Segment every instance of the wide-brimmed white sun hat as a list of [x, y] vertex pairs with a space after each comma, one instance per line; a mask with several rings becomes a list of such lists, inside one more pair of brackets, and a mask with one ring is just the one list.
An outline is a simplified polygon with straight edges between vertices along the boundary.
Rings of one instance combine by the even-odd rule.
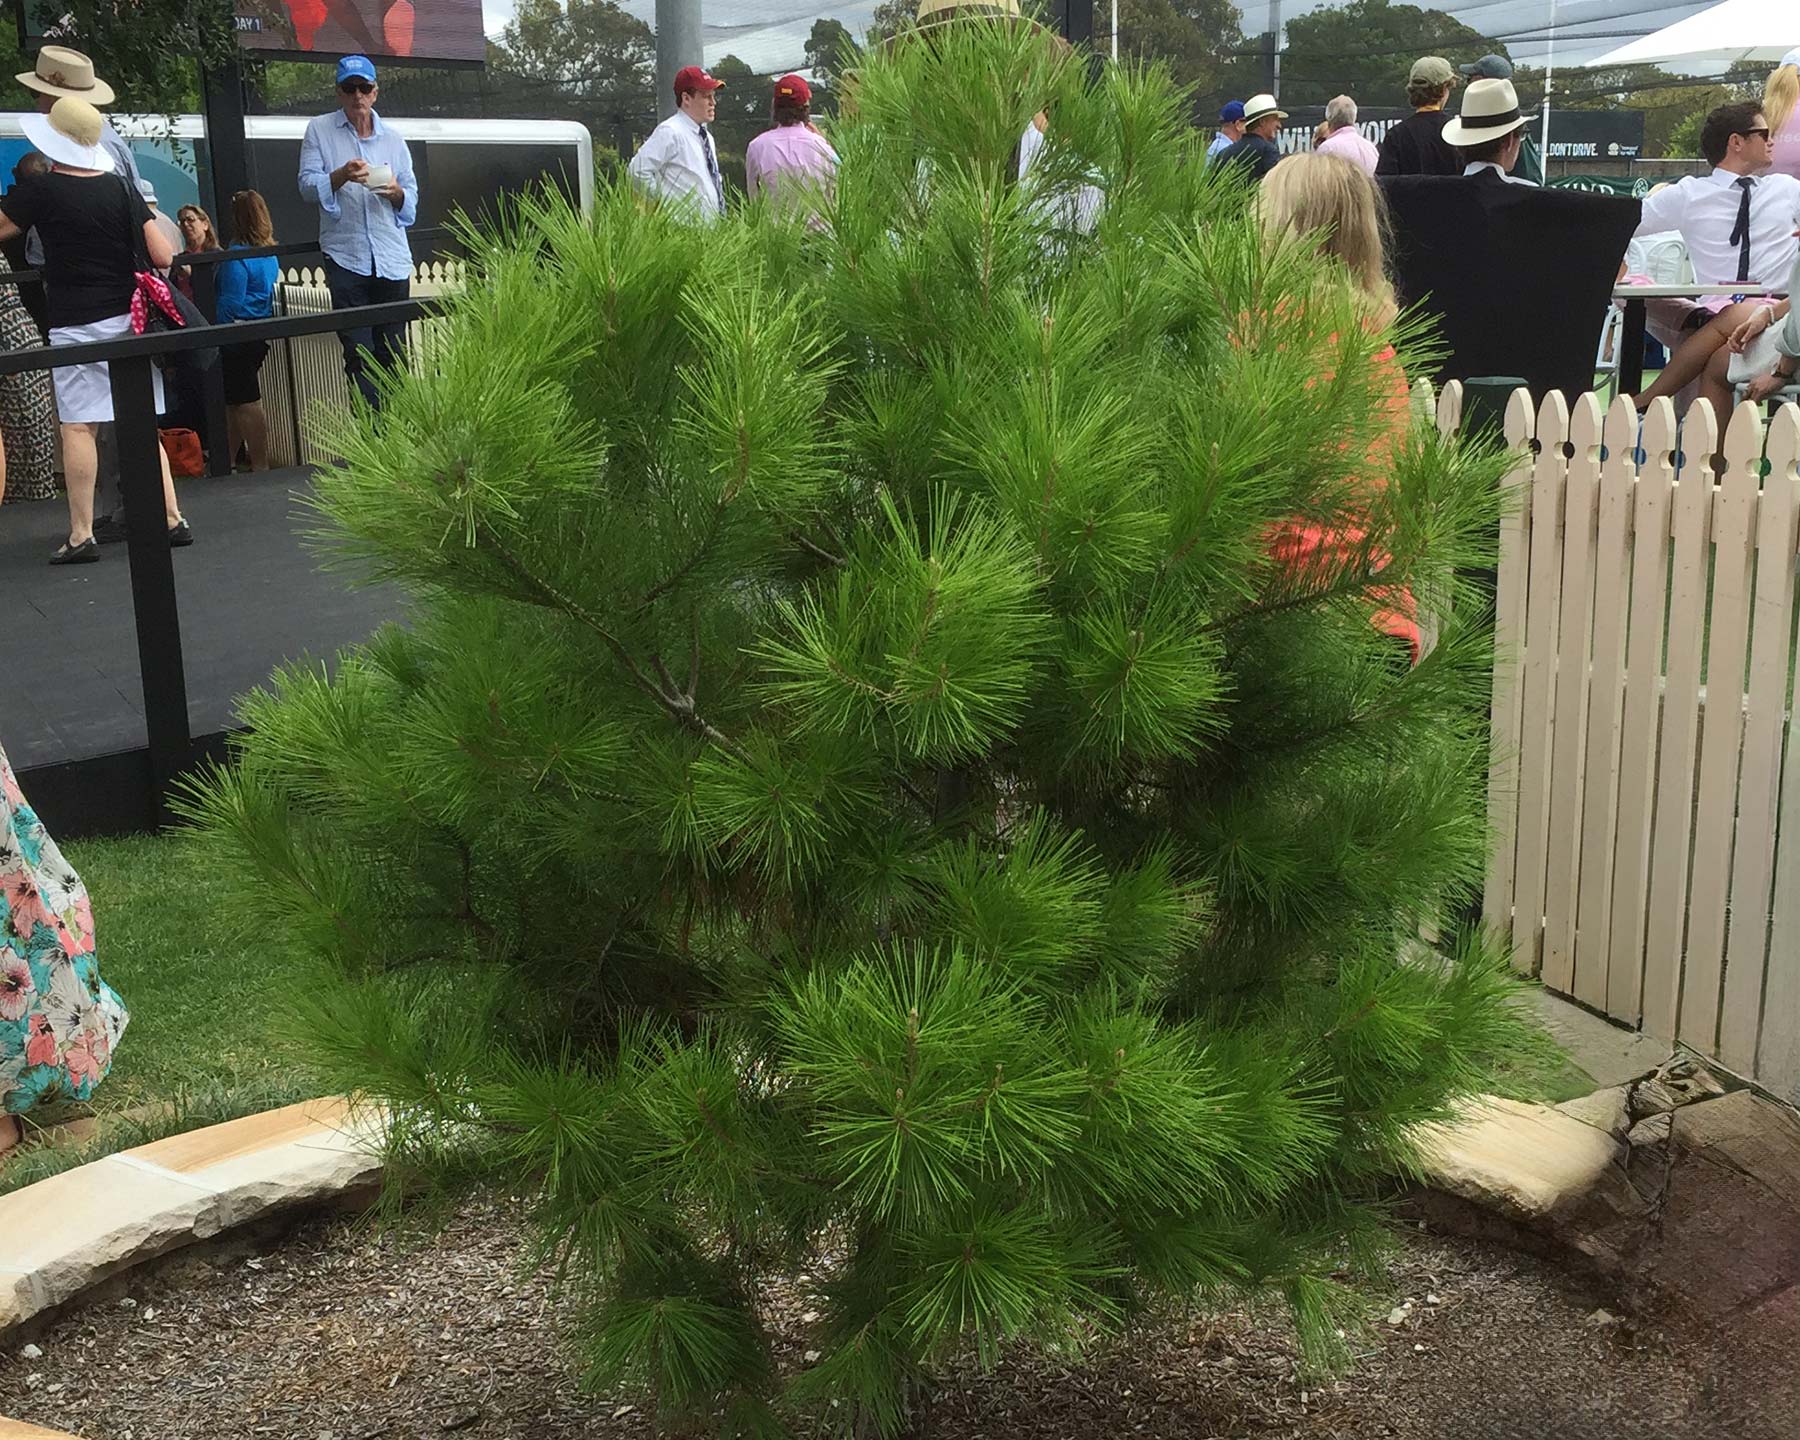
[[54, 163], [77, 169], [110, 172], [115, 168], [113, 158], [100, 144], [103, 118], [94, 106], [82, 100], [65, 97], [58, 100], [47, 114], [27, 114], [20, 117], [21, 128], [34, 147]]
[[1288, 117], [1286, 112], [1280, 109], [1276, 100], [1271, 94], [1264, 93], [1255, 95], [1243, 102], [1244, 111], [1243, 118], [1245, 124], [1250, 125], [1271, 115], [1277, 116], [1284, 119]]
[[1531, 117], [1521, 112], [1515, 89], [1511, 81], [1503, 79], [1481, 79], [1473, 82], [1466, 90], [1458, 116], [1445, 125], [1442, 132], [1443, 140], [1452, 146], [1466, 148], [1478, 146], [1499, 139], [1529, 124]]
[[91, 58], [79, 51], [58, 45], [44, 45], [37, 54], [34, 70], [16, 75], [19, 83], [38, 93], [80, 99], [96, 106], [111, 105], [116, 98], [112, 88], [97, 76]]

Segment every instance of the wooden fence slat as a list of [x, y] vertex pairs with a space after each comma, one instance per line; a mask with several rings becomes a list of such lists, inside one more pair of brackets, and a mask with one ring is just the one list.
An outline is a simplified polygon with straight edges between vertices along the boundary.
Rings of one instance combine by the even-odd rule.
[[1682, 463], [1676, 483], [1673, 510], [1674, 535], [1660, 762], [1657, 774], [1645, 960], [1644, 1028], [1657, 1039], [1675, 1040], [1681, 992], [1681, 964], [1686, 925], [1699, 692], [1707, 594], [1708, 544], [1714, 492], [1708, 463], [1716, 448], [1716, 426], [1709, 403], [1697, 401], [1687, 412], [1681, 438]]
[[[1780, 786], [1783, 730], [1787, 705], [1795, 586], [1796, 521], [1800, 515], [1800, 495], [1791, 466], [1773, 469], [1762, 483], [1755, 551], [1756, 566], [1750, 669], [1733, 865], [1718, 1057], [1738, 1073], [1755, 1073], [1769, 933], [1770, 889], [1776, 846], [1776, 799]], [[1728, 454], [1740, 419], [1735, 415], [1727, 439]], [[1754, 406], [1740, 406], [1740, 415], [1749, 413], [1760, 432]]]
[[1624, 709], [1620, 741], [1618, 814], [1611, 891], [1612, 928], [1608, 941], [1606, 1011], [1610, 1015], [1636, 1025], [1642, 1014], [1649, 870], [1663, 680], [1664, 643], [1674, 485], [1673, 449], [1678, 425], [1671, 401], [1661, 398], [1645, 414], [1641, 443], [1643, 451], [1632, 498], [1631, 594]]
[[1570, 457], [1564, 489], [1561, 597], [1555, 678], [1555, 724], [1552, 748], [1542, 973], [1543, 983], [1565, 993], [1573, 990], [1578, 873], [1582, 860], [1579, 845], [1586, 756], [1585, 747], [1601, 431], [1601, 412], [1596, 397], [1591, 393], [1578, 397], [1570, 415]]
[[1630, 400], [1620, 396], [1609, 409], [1604, 422], [1605, 457], [1602, 466], [1595, 543], [1592, 660], [1587, 731], [1583, 743], [1587, 758], [1581, 815], [1580, 872], [1575, 933], [1573, 992], [1584, 1004], [1604, 1010], [1608, 999], [1614, 843], [1618, 802], [1620, 745], [1628, 613], [1630, 604], [1630, 546], [1638, 416]]
[[1536, 435], [1538, 446], [1532, 486], [1532, 533], [1527, 587], [1522, 715], [1519, 755], [1519, 821], [1513, 921], [1514, 964], [1535, 975], [1540, 966], [1547, 859], [1552, 741], [1554, 732], [1555, 672], [1560, 610], [1562, 504], [1567, 465], [1568, 409], [1560, 393], [1551, 391], [1539, 407]]
[[[1789, 1103], [1800, 1101], [1800, 755], [1790, 743], [1783, 777], [1773, 888], [1773, 910], [1756, 1078]], [[1771, 470], [1765, 486], [1780, 483], [1787, 490], [1800, 483], [1800, 409], [1791, 403], [1782, 406], [1770, 428], [1767, 455]]]
[[1518, 759], [1523, 693], [1520, 670], [1523, 661], [1527, 567], [1531, 541], [1531, 483], [1535, 466], [1528, 444], [1536, 426], [1528, 391], [1520, 388], [1509, 399], [1503, 418], [1503, 438], [1519, 459], [1501, 484], [1506, 507], [1501, 520], [1497, 561], [1493, 683], [1491, 699], [1488, 816], [1491, 849], [1483, 897], [1484, 924], [1493, 934], [1511, 933], [1515, 903], [1514, 887], [1518, 818]]
[[1462, 381], [1453, 379], [1445, 383], [1437, 398], [1436, 421], [1440, 434], [1447, 436], [1456, 433], [1461, 427], [1463, 401]]
[[1760, 485], [1761, 427], [1753, 406], [1738, 406], [1724, 438], [1726, 469], [1714, 504], [1713, 560], [1702, 737], [1679, 1038], [1702, 1053], [1716, 1054], [1725, 933], [1744, 716], [1744, 688], [1752, 591], [1751, 564]]

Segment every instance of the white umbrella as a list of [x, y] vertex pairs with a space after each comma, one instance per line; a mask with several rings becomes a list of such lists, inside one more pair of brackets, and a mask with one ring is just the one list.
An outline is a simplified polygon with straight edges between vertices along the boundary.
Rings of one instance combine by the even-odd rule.
[[1800, 4], [1795, 0], [1724, 0], [1712, 7], [1584, 63], [1590, 67], [1673, 62], [1690, 71], [1722, 72], [1741, 62], [1774, 62], [1800, 45]]

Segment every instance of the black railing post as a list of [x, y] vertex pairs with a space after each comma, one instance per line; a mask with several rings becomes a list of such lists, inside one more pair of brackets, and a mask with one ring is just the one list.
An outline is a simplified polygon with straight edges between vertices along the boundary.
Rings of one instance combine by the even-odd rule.
[[128, 533], [127, 549], [136, 626], [153, 801], [159, 824], [171, 823], [173, 816], [168, 804], [171, 785], [190, 760], [191, 741], [177, 599], [165, 509], [151, 358], [143, 355], [109, 362], [115, 417], [115, 435]]

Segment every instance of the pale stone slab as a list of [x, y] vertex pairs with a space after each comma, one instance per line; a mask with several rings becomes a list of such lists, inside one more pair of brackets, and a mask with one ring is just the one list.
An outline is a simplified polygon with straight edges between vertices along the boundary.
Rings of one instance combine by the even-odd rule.
[[336, 1098], [299, 1105], [173, 1137], [92, 1162], [0, 1198], [0, 1330], [71, 1299], [107, 1277], [140, 1262], [283, 1208], [326, 1201], [373, 1184], [379, 1177], [380, 1112], [372, 1109], [353, 1110], [345, 1099]]
[[0, 1440], [72, 1440], [67, 1432], [49, 1430], [20, 1421], [0, 1418]]
[[1631, 1086], [1613, 1086], [1560, 1103], [1555, 1108], [1560, 1112], [1605, 1132], [1617, 1139], [1623, 1139], [1632, 1126], [1630, 1106]]
[[1624, 1085], [1657, 1071], [1673, 1054], [1672, 1045], [1620, 1027], [1540, 987], [1526, 990], [1524, 1003], [1574, 1063], [1601, 1087]]
[[1585, 1197], [1622, 1158], [1623, 1148], [1608, 1131], [1552, 1108], [1490, 1097], [1469, 1104], [1456, 1124], [1422, 1128], [1418, 1135], [1426, 1180], [1432, 1186], [1523, 1221], [1538, 1220]]

